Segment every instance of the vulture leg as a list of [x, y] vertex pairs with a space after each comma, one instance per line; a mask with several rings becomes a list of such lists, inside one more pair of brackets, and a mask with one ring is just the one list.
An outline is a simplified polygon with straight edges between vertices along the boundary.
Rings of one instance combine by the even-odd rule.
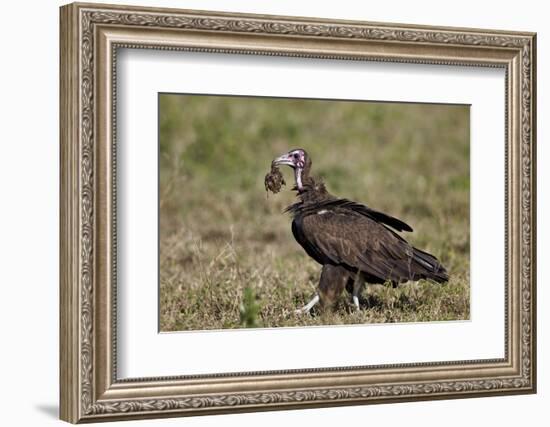
[[294, 311], [296, 312], [294, 313], [299, 314], [308, 313], [314, 305], [315, 306], [319, 301], [319, 294], [315, 294], [315, 296], [303, 307]]
[[351, 273], [343, 267], [329, 264], [323, 266], [319, 284], [319, 294], [321, 303], [325, 307], [331, 307], [341, 294], [345, 287]]
[[364, 278], [361, 272], [357, 272], [354, 279], [353, 286], [352, 297], [353, 303], [357, 310], [360, 310], [359, 301], [359, 296], [362, 288], [364, 284]]

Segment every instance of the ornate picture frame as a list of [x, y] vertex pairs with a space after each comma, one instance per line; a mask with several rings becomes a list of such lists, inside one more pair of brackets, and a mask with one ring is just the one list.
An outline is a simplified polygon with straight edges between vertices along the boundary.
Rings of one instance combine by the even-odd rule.
[[[60, 418], [71, 423], [267, 410], [529, 393], [536, 392], [536, 233], [535, 130], [536, 35], [531, 33], [343, 21], [74, 3], [61, 8], [60, 135], [61, 139], [60, 302]], [[118, 48], [165, 50], [387, 62], [500, 67], [505, 70], [506, 138], [505, 285], [505, 358], [499, 359], [333, 368], [231, 374], [223, 373], [199, 376], [117, 379], [116, 208], [116, 64]]]

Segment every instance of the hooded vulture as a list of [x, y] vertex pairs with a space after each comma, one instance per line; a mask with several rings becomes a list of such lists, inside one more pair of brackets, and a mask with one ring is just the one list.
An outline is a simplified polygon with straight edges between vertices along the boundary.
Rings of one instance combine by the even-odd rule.
[[[353, 304], [359, 310], [359, 294], [364, 283], [381, 283], [390, 282], [395, 286], [400, 283], [425, 279], [441, 283], [446, 282], [449, 277], [446, 270], [434, 256], [412, 246], [395, 231], [413, 232], [412, 228], [401, 220], [358, 203], [345, 199], [338, 198], [328, 193], [324, 184], [310, 175], [312, 161], [304, 149], [294, 149], [273, 160], [274, 168], [280, 165], [286, 165], [293, 168], [298, 201], [284, 210], [292, 215], [292, 232], [295, 238], [309, 256], [323, 266], [317, 292], [308, 304], [296, 312], [309, 312], [312, 307], [319, 302], [324, 306], [331, 306], [345, 289], [351, 292]], [[265, 180], [268, 187], [269, 173]]]

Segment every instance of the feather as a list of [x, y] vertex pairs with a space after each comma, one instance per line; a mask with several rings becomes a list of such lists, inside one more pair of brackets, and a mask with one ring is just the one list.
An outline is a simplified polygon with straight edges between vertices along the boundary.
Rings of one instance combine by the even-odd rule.
[[293, 217], [292, 229], [294, 236], [309, 256], [322, 265], [330, 264], [342, 266], [352, 273], [361, 272], [367, 276], [370, 282], [381, 283], [388, 281], [399, 283], [411, 280], [430, 279], [440, 283], [448, 280], [448, 275], [445, 269], [435, 257], [410, 245], [397, 231], [412, 231], [412, 227], [400, 220], [384, 213], [372, 209], [365, 205], [345, 199], [340, 199], [330, 195], [323, 186], [323, 192], [315, 197], [313, 178], [308, 178], [310, 194], [288, 207], [285, 211], [291, 213]]
[[339, 208], [348, 209], [370, 218], [378, 222], [388, 225], [398, 231], [404, 231], [411, 232], [414, 230], [409, 225], [396, 218], [381, 212], [372, 209], [365, 205], [350, 201], [346, 199], [332, 198], [333, 197], [315, 203], [308, 203], [298, 202], [291, 205], [285, 209], [285, 212], [294, 213], [298, 211], [306, 212], [309, 211], [327, 210], [333, 208]]

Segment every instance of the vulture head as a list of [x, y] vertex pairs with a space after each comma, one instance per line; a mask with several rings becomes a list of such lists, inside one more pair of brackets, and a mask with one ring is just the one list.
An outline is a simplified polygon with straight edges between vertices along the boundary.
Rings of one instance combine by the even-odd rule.
[[298, 148], [299, 149], [294, 149], [278, 157], [273, 161], [275, 165], [286, 165], [291, 167], [294, 171], [296, 185], [296, 189], [302, 192], [304, 183], [309, 176], [309, 172], [311, 165], [311, 159], [305, 150]]

